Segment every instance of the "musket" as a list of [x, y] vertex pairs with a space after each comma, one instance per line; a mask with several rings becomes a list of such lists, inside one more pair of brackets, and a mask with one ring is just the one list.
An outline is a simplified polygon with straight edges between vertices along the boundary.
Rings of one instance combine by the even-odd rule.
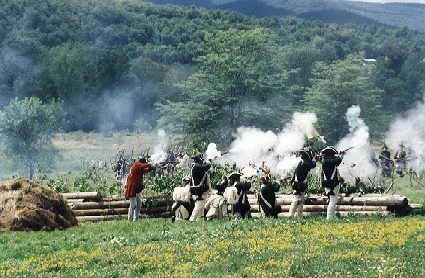
[[342, 151], [342, 152], [346, 152], [354, 148], [356, 146], [351, 146], [353, 147], [350, 147]]

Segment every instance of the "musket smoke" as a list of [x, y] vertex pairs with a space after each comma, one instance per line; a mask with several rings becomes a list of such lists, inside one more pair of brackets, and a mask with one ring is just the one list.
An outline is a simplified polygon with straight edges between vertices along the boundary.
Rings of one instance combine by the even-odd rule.
[[206, 153], [206, 159], [215, 159], [221, 157], [221, 152], [217, 150], [217, 147], [215, 143], [210, 143], [207, 148]]
[[164, 162], [166, 160], [167, 156], [166, 147], [167, 149], [167, 140], [166, 133], [163, 129], [159, 129], [157, 135], [158, 133], [158, 143], [154, 148], [153, 154], [151, 156], [151, 162], [156, 163]]
[[418, 103], [416, 107], [411, 110], [403, 117], [397, 118], [391, 125], [386, 137], [385, 142], [391, 149], [399, 149], [399, 146], [403, 144], [409, 152], [410, 156], [409, 166], [417, 173], [425, 173], [425, 104], [423, 100], [422, 102]]
[[373, 150], [370, 144], [369, 128], [360, 117], [361, 110], [359, 106], [353, 105], [346, 111], [346, 119], [349, 125], [349, 132], [337, 145], [337, 149], [344, 150], [353, 147], [352, 149], [345, 154], [342, 165], [339, 167], [340, 175], [348, 182], [353, 183], [356, 177], [363, 180], [374, 177], [377, 172], [376, 165], [372, 163]]
[[229, 163], [236, 162], [238, 166], [245, 166], [251, 163], [259, 165], [264, 161], [273, 173], [278, 173], [285, 174], [295, 169], [300, 159], [290, 153], [297, 151], [303, 147], [307, 136], [312, 133], [317, 118], [314, 113], [297, 113], [293, 114], [292, 119], [278, 135], [270, 131], [264, 132], [256, 128], [241, 127], [237, 129], [236, 140], [231, 144], [230, 153], [222, 157], [221, 161]]

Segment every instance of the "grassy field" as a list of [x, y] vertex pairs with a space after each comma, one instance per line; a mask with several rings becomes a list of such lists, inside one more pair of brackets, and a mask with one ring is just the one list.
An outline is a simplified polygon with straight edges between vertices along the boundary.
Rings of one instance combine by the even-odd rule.
[[357, 217], [340, 218], [333, 221], [327, 221], [322, 218], [296, 219], [228, 221], [185, 223], [172, 223], [167, 219], [143, 219], [139, 222], [115, 221], [99, 223], [86, 223], [79, 227], [62, 231], [25, 233], [21, 232], [0, 233], [0, 277], [425, 277], [425, 216], [403, 218]]

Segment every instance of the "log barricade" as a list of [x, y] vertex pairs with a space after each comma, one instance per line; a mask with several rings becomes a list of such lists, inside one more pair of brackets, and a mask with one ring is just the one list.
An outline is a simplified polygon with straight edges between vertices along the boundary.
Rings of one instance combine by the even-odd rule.
[[101, 200], [101, 196], [100, 192], [73, 192], [71, 193], [62, 193], [62, 196], [69, 202], [74, 202], [82, 200], [83, 201], [99, 201]]
[[[395, 213], [403, 213], [417, 209], [423, 210], [422, 205], [414, 204], [409, 204], [408, 200], [405, 196], [395, 195], [372, 194], [360, 196], [343, 196], [339, 197], [336, 209], [337, 214], [342, 216], [351, 215], [391, 215]], [[129, 201], [123, 198], [105, 199], [102, 200], [99, 192], [77, 192], [63, 194], [78, 220], [85, 221], [99, 221], [123, 219], [127, 217], [129, 205]], [[152, 198], [143, 200], [141, 212], [142, 217], [169, 217], [172, 203], [172, 200]], [[303, 216], [315, 216], [326, 215], [328, 201], [328, 197], [313, 195], [306, 197], [303, 212]], [[290, 205], [293, 199], [293, 195], [277, 194], [276, 199], [277, 204], [281, 206], [282, 212], [278, 216], [285, 217], [289, 216]], [[258, 197], [253, 194], [248, 194], [248, 199], [251, 206], [251, 215], [259, 218], [262, 214], [258, 202]]]
[[[127, 218], [129, 205], [129, 201], [123, 198], [105, 199], [102, 200], [99, 192], [77, 192], [73, 193], [64, 193], [62, 194], [73, 211], [74, 214], [78, 220], [85, 221], [101, 221], [123, 219]], [[169, 217], [172, 201], [165, 199], [152, 198], [142, 200], [142, 207], [140, 212], [143, 217]]]

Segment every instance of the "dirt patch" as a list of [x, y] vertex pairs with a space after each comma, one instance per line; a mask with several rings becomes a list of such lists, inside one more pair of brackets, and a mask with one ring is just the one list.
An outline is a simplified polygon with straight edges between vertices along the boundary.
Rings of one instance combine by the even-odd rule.
[[72, 211], [66, 203], [61, 195], [50, 189], [32, 182], [24, 178], [18, 178], [13, 180], [0, 183], [0, 231], [29, 231], [50, 230], [66, 228], [79, 225]]

